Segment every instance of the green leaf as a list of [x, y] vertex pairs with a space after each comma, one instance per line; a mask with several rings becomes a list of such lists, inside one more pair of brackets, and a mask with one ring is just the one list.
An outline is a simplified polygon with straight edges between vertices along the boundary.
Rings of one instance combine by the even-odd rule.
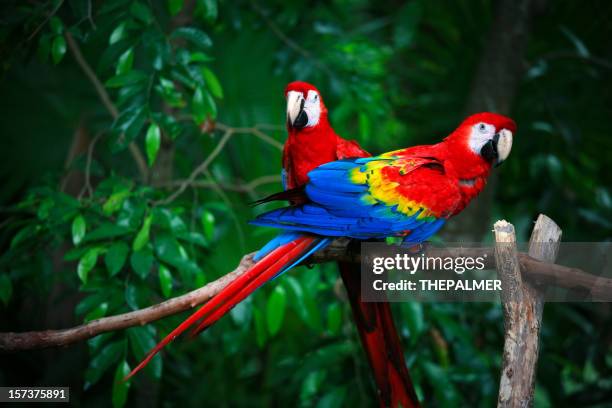
[[422, 366], [425, 375], [431, 384], [435, 384], [437, 385], [434, 389], [434, 394], [437, 401], [440, 401], [441, 406], [460, 406], [461, 397], [454, 383], [450, 379], [448, 371], [435, 364], [428, 362], [424, 362]]
[[171, 296], [172, 290], [172, 276], [170, 270], [164, 265], [160, 263], [159, 270], [159, 278], [161, 290], [163, 295], [167, 298]]
[[112, 338], [114, 333], [110, 332], [111, 333], [106, 333], [99, 335], [96, 336], [86, 341], [88, 345], [89, 349], [90, 355], [95, 355], [100, 349], [104, 344], [106, 344], [109, 339]]
[[410, 340], [414, 345], [424, 332], [426, 328], [423, 307], [421, 303], [417, 302], [408, 302], [401, 305], [401, 309], [404, 319], [410, 331]]
[[84, 241], [92, 241], [105, 239], [118, 237], [126, 234], [132, 231], [131, 229], [125, 226], [116, 225], [108, 222], [105, 222], [98, 228], [94, 230], [87, 234]]
[[112, 45], [125, 38], [127, 33], [126, 26], [126, 21], [123, 21], [114, 29], [109, 38], [109, 45]]
[[206, 84], [212, 95], [218, 98], [223, 98], [223, 91], [219, 81], [215, 74], [209, 69], [205, 67], [202, 68], [202, 73], [204, 77]]
[[183, 7], [183, 0], [168, 0], [168, 9], [169, 13], [173, 16], [177, 15], [182, 9]]
[[83, 283], [87, 283], [88, 276], [89, 272], [93, 269], [96, 264], [100, 249], [96, 247], [88, 250], [81, 258], [78, 264], [77, 269], [77, 273], [80, 279]]
[[66, 52], [66, 42], [63, 36], [59, 35], [54, 38], [52, 45], [51, 52], [52, 58], [54, 63], [57, 64], [61, 61], [64, 56]]
[[139, 308], [138, 301], [138, 288], [133, 284], [129, 282], [128, 282], [125, 288], [124, 295], [125, 300], [127, 304], [132, 310], [136, 310]]
[[85, 380], [84, 389], [86, 390], [98, 382], [104, 373], [121, 356], [125, 346], [124, 341], [118, 341], [111, 343], [105, 347], [97, 354], [93, 357], [85, 373]]
[[267, 338], [267, 334], [265, 326], [265, 321], [263, 313], [257, 308], [255, 308], [253, 313], [255, 325], [256, 339], [257, 344], [261, 349], [265, 345]]
[[119, 76], [126, 74], [132, 69], [134, 58], [134, 51], [133, 47], [126, 51], [119, 57], [116, 69], [116, 75]]
[[104, 303], [101, 303], [94, 309], [85, 316], [84, 321], [87, 322], [101, 318], [105, 316], [108, 309], [108, 303], [106, 302], [102, 302]]
[[208, 247], [208, 245], [207, 241], [202, 234], [195, 232], [179, 232], [181, 233], [176, 233], [175, 236], [180, 240], [185, 241], [192, 244], [198, 245], [202, 247]]
[[136, 236], [133, 242], [132, 249], [136, 252], [141, 250], [149, 241], [150, 229], [153, 217], [152, 215], [148, 215], [145, 219], [142, 226], [140, 230]]
[[130, 263], [134, 271], [140, 278], [145, 279], [151, 270], [153, 265], [154, 259], [152, 251], [148, 248], [144, 248], [137, 252], [133, 252], [130, 258]]
[[151, 23], [153, 19], [153, 16], [149, 7], [140, 2], [137, 1], [132, 3], [130, 10], [131, 14], [136, 18], [147, 24]]
[[82, 315], [94, 309], [98, 305], [103, 302], [106, 297], [104, 294], [98, 293], [93, 294], [86, 297], [78, 303], [75, 309], [76, 315]]
[[[105, 85], [110, 88], [117, 88], [138, 83], [144, 81], [148, 79], [148, 75], [142, 71], [136, 70], [131, 70], [128, 72], [115, 75], [117, 76], [112, 77], [105, 82]], [[122, 56], [126, 54], [124, 53]]]
[[218, 9], [217, 0], [203, 0], [204, 10], [205, 11], [204, 16], [206, 19], [210, 21], [214, 21], [217, 17], [218, 13]]
[[201, 220], [202, 225], [205, 238], [209, 241], [212, 241], [214, 237], [215, 218], [212, 212], [207, 210], [203, 210]]
[[53, 16], [50, 20], [50, 24], [51, 30], [55, 35], [59, 35], [63, 34], [64, 26], [62, 22], [57, 16]]
[[11, 298], [12, 292], [12, 285], [10, 277], [6, 274], [1, 274], [0, 277], [0, 299], [6, 306]]
[[192, 112], [194, 120], [197, 125], [201, 125], [206, 119], [207, 110], [206, 105], [204, 98], [204, 91], [198, 87], [194, 93], [192, 100]]
[[113, 408], [120, 408], [124, 407], [127, 400], [128, 392], [131, 384], [130, 380], [124, 381], [124, 379], [130, 372], [130, 368], [127, 362], [124, 360], [119, 363], [117, 367], [115, 374], [112, 391], [112, 400]]
[[146, 105], [137, 105], [121, 112], [113, 125], [114, 130], [124, 133], [124, 138], [116, 140], [119, 147], [125, 147], [130, 142], [136, 138], [144, 125], [147, 118], [148, 111]]
[[187, 232], [187, 227], [182, 218], [177, 214], [169, 210], [170, 209], [155, 207], [153, 211], [154, 224], [166, 229], [170, 230], [176, 235]]
[[200, 270], [196, 263], [189, 259], [183, 247], [178, 242], [174, 236], [168, 233], [161, 233], [156, 234], [154, 246], [156, 253], [158, 259], [188, 274], [197, 274]]
[[235, 307], [231, 309], [230, 314], [232, 319], [238, 326], [243, 327], [248, 327], [252, 318], [253, 310], [253, 306], [252, 302], [251, 297], [249, 297], [238, 303]]
[[23, 228], [15, 235], [11, 241], [10, 248], [16, 248], [20, 243], [24, 242], [30, 238], [34, 237], [41, 227], [37, 225], [28, 225]]
[[111, 216], [115, 212], [120, 209], [123, 203], [130, 195], [130, 190], [121, 190], [112, 194], [103, 205], [103, 213], [107, 216]]
[[149, 166], [153, 165], [157, 156], [161, 142], [161, 134], [160, 129], [158, 125], [153, 122], [149, 127], [146, 136], [145, 142], [148, 161]]
[[286, 301], [286, 293], [283, 287], [279, 285], [275, 287], [267, 303], [266, 314], [269, 334], [273, 336], [279, 331], [283, 321], [285, 313]]
[[105, 263], [111, 277], [117, 274], [123, 267], [125, 263], [129, 249], [128, 245], [124, 241], [119, 241], [111, 245], [107, 252], [105, 256]]
[[[149, 326], [139, 327], [133, 327], [127, 330], [130, 346], [135, 357], [138, 361], [142, 360], [149, 351], [156, 345], [155, 332], [153, 328]], [[161, 378], [162, 368], [162, 361], [161, 354], [158, 353], [151, 361], [145, 369], [153, 378], [157, 379]]]
[[212, 41], [208, 35], [204, 32], [194, 27], [180, 27], [173, 32], [171, 36], [173, 38], [182, 38], [187, 40], [199, 48], [206, 49], [212, 46]]
[[72, 240], [74, 245], [77, 246], [81, 243], [85, 235], [86, 231], [86, 221], [82, 215], [77, 215], [79, 216], [75, 217], [72, 223]]
[[342, 322], [342, 310], [340, 305], [336, 302], [337, 303], [332, 303], [329, 307], [327, 311], [327, 325], [328, 331], [332, 334], [337, 335], [340, 331], [341, 326]]
[[209, 56], [202, 52], [194, 52], [192, 53], [191, 53], [189, 58], [189, 62], [208, 62], [213, 60], [213, 58]]
[[211, 118], [215, 119], [217, 115], [217, 110], [216, 103], [213, 98], [211, 94], [207, 91], [205, 91], [204, 94], [204, 101], [206, 108], [206, 112]]

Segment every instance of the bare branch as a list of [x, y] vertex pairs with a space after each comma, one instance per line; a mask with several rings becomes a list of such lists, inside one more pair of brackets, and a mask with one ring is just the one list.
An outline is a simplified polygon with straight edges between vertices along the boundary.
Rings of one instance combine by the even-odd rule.
[[243, 257], [238, 267], [233, 271], [199, 289], [146, 308], [131, 312], [95, 320], [69, 329], [59, 330], [49, 330], [37, 332], [11, 333], [0, 333], [0, 350], [8, 351], [61, 346], [88, 339], [102, 333], [118, 330], [149, 323], [171, 315], [176, 314], [194, 307], [210, 299], [228, 284], [246, 271], [253, 264], [252, 253]]
[[227, 131], [231, 130], [235, 134], [251, 134], [255, 136], [266, 143], [269, 144], [282, 151], [283, 149], [283, 144], [273, 138], [261, 130], [263, 128], [267, 128], [275, 125], [267, 125], [263, 124], [257, 125], [250, 127], [232, 127], [222, 123], [218, 122], [214, 124], [216, 128], [223, 131]]
[[[498, 402], [497, 407], [526, 407], [533, 406], [536, 372], [539, 350], [539, 338], [544, 302], [544, 293], [538, 285], [523, 278], [515, 240], [514, 227], [505, 221], [497, 221], [494, 227], [496, 242], [495, 253], [498, 273], [502, 282], [502, 299], [504, 314], [505, 339]], [[549, 218], [540, 214], [531, 236], [529, 248], [529, 255], [543, 262], [555, 262], [562, 230]]]
[[[0, 351], [10, 351], [62, 346], [85, 340], [100, 334], [139, 325], [143, 325], [192, 308], [208, 300], [253, 265], [252, 254], [247, 254], [235, 270], [199, 289], [150, 307], [128, 313], [102, 318], [70, 329], [17, 333], [0, 333]], [[570, 288], [584, 288], [590, 290], [595, 299], [612, 297], [612, 279], [600, 278], [577, 269], [539, 261], [522, 252], [518, 256], [521, 271], [527, 277], [538, 282], [553, 282], [559, 286]], [[305, 264], [332, 262], [340, 260], [350, 262], [360, 262], [360, 255], [347, 251], [348, 239], [338, 239], [327, 248], [314, 254]], [[486, 268], [496, 267], [492, 248], [461, 248], [451, 249], [427, 248], [427, 256], [436, 257], [471, 257], [487, 255]]]
[[[93, 70], [83, 56], [78, 45], [69, 31], [64, 34], [68, 46], [72, 53], [77, 63], [93, 85], [101, 101], [107, 110], [115, 120], [119, 117], [119, 112], [112, 102], [106, 90]], [[145, 158], [139, 148], [134, 142], [131, 142], [128, 147], [131, 154], [136, 164], [142, 179], [145, 183], [148, 178], [148, 169]]]

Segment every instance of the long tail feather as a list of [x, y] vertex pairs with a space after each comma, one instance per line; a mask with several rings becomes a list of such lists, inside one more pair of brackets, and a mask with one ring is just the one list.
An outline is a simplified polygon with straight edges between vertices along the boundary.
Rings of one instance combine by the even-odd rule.
[[[316, 251], [328, 245], [331, 240], [327, 238], [316, 240], [310, 243], [301, 243], [281, 258], [272, 266], [252, 281], [231, 299], [226, 299], [223, 304], [211, 314], [206, 317], [189, 335], [193, 337], [210, 327], [236, 305], [247, 297], [264, 283], [277, 277], [281, 274], [291, 269]], [[307, 247], [309, 247], [308, 251], [304, 252]]]
[[[155, 355], [169, 343], [199, 320], [206, 317], [205, 322], [213, 311], [216, 318], [211, 324], [259, 287], [279, 273], [287, 270], [294, 266], [294, 261], [297, 259], [315, 243], [321, 239], [311, 236], [301, 235], [292, 241], [274, 249], [264, 256], [246, 272], [233, 281], [224, 288], [214, 297], [184, 321], [153, 348], [141, 363], [132, 370], [124, 379], [127, 380], [146, 366]], [[216, 312], [220, 309], [225, 309], [224, 313]], [[231, 304], [231, 307], [226, 307], [226, 304]]]
[[381, 407], [398, 408], [396, 407], [411, 408], [420, 406], [405, 361], [399, 337], [394, 324], [389, 303], [385, 302], [362, 302], [361, 294], [359, 266], [355, 269], [351, 263], [339, 263], [339, 268], [347, 291], [362, 344], [371, 366], [378, 391], [379, 402]]

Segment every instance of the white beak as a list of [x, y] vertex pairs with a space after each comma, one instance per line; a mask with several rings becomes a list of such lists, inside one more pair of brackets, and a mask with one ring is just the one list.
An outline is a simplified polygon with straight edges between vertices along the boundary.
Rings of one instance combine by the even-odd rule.
[[497, 143], [497, 148], [498, 158], [497, 160], [498, 164], [504, 161], [509, 155], [512, 147], [513, 137], [512, 132], [506, 129], [502, 129], [499, 133], [499, 139]]
[[287, 95], [287, 119], [290, 125], [293, 125], [296, 119], [300, 113], [303, 107], [304, 103], [304, 98], [301, 92], [289, 91]]

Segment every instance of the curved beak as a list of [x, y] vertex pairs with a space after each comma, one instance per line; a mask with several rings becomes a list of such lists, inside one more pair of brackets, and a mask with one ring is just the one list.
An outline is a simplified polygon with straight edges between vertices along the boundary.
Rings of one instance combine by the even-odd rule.
[[300, 129], [306, 126], [308, 122], [308, 117], [304, 109], [305, 100], [303, 95], [301, 92], [291, 91], [287, 95], [287, 122], [289, 127]]
[[502, 129], [501, 131], [495, 134], [493, 138], [486, 143], [481, 149], [481, 156], [495, 165], [495, 167], [499, 166], [509, 155], [511, 150], [513, 138], [512, 132], [506, 129]]

